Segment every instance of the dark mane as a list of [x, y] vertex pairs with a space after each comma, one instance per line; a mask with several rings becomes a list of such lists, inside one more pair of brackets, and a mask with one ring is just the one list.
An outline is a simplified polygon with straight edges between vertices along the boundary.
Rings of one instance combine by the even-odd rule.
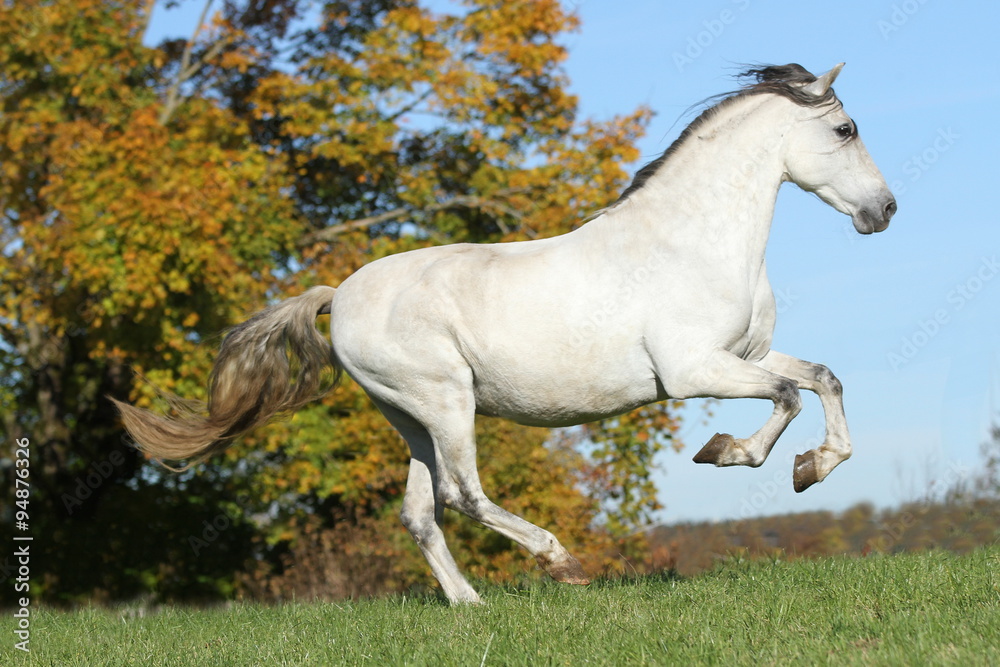
[[678, 149], [691, 135], [722, 109], [738, 100], [751, 95], [768, 93], [780, 95], [801, 106], [818, 107], [836, 103], [837, 99], [832, 88], [819, 96], [809, 94], [802, 89], [804, 85], [816, 81], [817, 77], [798, 64], [793, 63], [781, 66], [760, 65], [746, 69], [737, 75], [737, 79], [752, 79], [753, 81], [738, 90], [714, 96], [699, 104], [716, 102], [706, 109], [687, 126], [663, 154], [641, 168], [635, 175], [631, 183], [623, 192], [615, 203], [619, 203], [644, 186], [653, 175]]

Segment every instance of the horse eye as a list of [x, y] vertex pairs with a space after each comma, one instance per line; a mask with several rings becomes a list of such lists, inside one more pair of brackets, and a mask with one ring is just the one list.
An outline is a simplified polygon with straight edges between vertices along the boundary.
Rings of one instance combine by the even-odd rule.
[[854, 135], [854, 129], [852, 125], [848, 123], [840, 126], [835, 129], [835, 132], [842, 138], [848, 138]]

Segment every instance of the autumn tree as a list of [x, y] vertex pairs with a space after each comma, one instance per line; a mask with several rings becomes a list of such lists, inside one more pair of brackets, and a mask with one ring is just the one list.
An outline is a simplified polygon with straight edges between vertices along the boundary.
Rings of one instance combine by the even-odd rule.
[[[221, 458], [182, 476], [165, 475], [123, 441], [106, 394], [158, 408], [153, 385], [189, 398], [204, 398], [204, 383], [220, 332], [268, 303], [318, 283], [335, 285], [362, 265], [385, 255], [434, 244], [523, 240], [565, 233], [617, 197], [649, 113], [645, 110], [603, 122], [581, 119], [560, 65], [567, 55], [559, 37], [578, 23], [556, 0], [470, 0], [443, 13], [412, 0], [205, 2], [194, 34], [152, 45], [145, 42], [152, 2], [57, 0], [0, 3], [0, 405], [5, 449], [20, 437], [32, 442], [33, 526], [49, 526], [46, 592], [52, 597], [101, 591], [110, 598], [150, 590], [164, 596], [231, 594], [233, 572], [252, 549], [271, 577], [279, 577], [296, 540], [344, 525], [365, 528], [391, 558], [399, 586], [417, 579], [416, 550], [400, 540], [395, 518], [409, 460], [405, 445], [351, 382], [293, 417], [252, 434]], [[664, 405], [560, 434], [486, 420], [479, 427], [484, 484], [504, 505], [555, 528], [568, 545], [590, 543], [593, 566], [614, 567], [599, 551], [646, 520], [657, 504], [649, 476], [653, 457], [676, 429], [672, 413]], [[451, 528], [471, 545], [459, 555], [480, 572], [516, 572], [529, 566], [506, 542], [460, 521]], [[72, 545], [90, 551], [91, 575], [70, 574], [58, 556]], [[587, 534], [600, 520], [611, 532]]]

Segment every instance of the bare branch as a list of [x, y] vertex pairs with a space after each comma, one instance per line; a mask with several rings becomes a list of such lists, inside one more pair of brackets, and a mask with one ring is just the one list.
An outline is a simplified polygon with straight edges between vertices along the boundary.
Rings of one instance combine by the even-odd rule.
[[430, 89], [420, 95], [411, 103], [403, 107], [385, 119], [390, 123], [394, 122], [403, 116], [413, 111], [421, 104], [432, 96], [434, 90]]
[[140, 35], [140, 42], [144, 41], [146, 33], [147, 33], [152, 19], [154, 8], [157, 0], [146, 0], [144, 10], [144, 23]]
[[384, 213], [336, 225], [305, 235], [299, 242], [299, 246], [306, 246], [317, 242], [328, 241], [345, 232], [363, 229], [379, 224], [392, 221], [403, 217], [409, 213], [409, 209], [401, 207]]
[[[397, 220], [413, 213], [409, 208], [399, 207], [383, 213], [339, 224], [307, 234], [298, 243], [299, 247], [306, 246], [319, 242], [327, 242], [346, 232], [364, 229], [380, 224]], [[535, 232], [523, 224], [524, 215], [500, 199], [489, 199], [468, 195], [458, 195], [446, 201], [426, 206], [421, 212], [425, 215], [456, 208], [468, 208], [499, 212], [523, 222], [520, 227], [531, 239], [536, 236]], [[512, 230], [499, 218], [497, 224], [505, 235]], [[508, 190], [497, 193], [501, 196], [514, 193]]]
[[181, 74], [180, 79], [185, 81], [195, 74], [203, 65], [211, 60], [222, 51], [226, 44], [225, 40], [221, 39], [214, 43], [197, 62], [191, 65]]
[[195, 63], [191, 64], [192, 52], [198, 36], [205, 24], [213, 0], [207, 0], [192, 35], [185, 45], [177, 75], [168, 92], [164, 107], [158, 120], [162, 126], [166, 124], [180, 103], [180, 89], [184, 82], [192, 76], [209, 60], [219, 53], [223, 45], [221, 40], [215, 44]]

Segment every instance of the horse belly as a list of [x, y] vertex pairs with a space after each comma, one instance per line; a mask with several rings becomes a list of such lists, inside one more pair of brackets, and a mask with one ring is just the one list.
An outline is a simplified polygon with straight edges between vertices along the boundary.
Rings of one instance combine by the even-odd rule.
[[654, 374], [641, 364], [631, 364], [623, 359], [616, 359], [617, 363], [595, 363], [584, 366], [570, 358], [553, 355], [540, 363], [513, 363], [509, 360], [494, 359], [490, 367], [474, 368], [474, 388], [477, 412], [486, 415], [503, 417], [526, 425], [551, 427], [575, 425], [620, 414], [640, 406], [666, 398]]

